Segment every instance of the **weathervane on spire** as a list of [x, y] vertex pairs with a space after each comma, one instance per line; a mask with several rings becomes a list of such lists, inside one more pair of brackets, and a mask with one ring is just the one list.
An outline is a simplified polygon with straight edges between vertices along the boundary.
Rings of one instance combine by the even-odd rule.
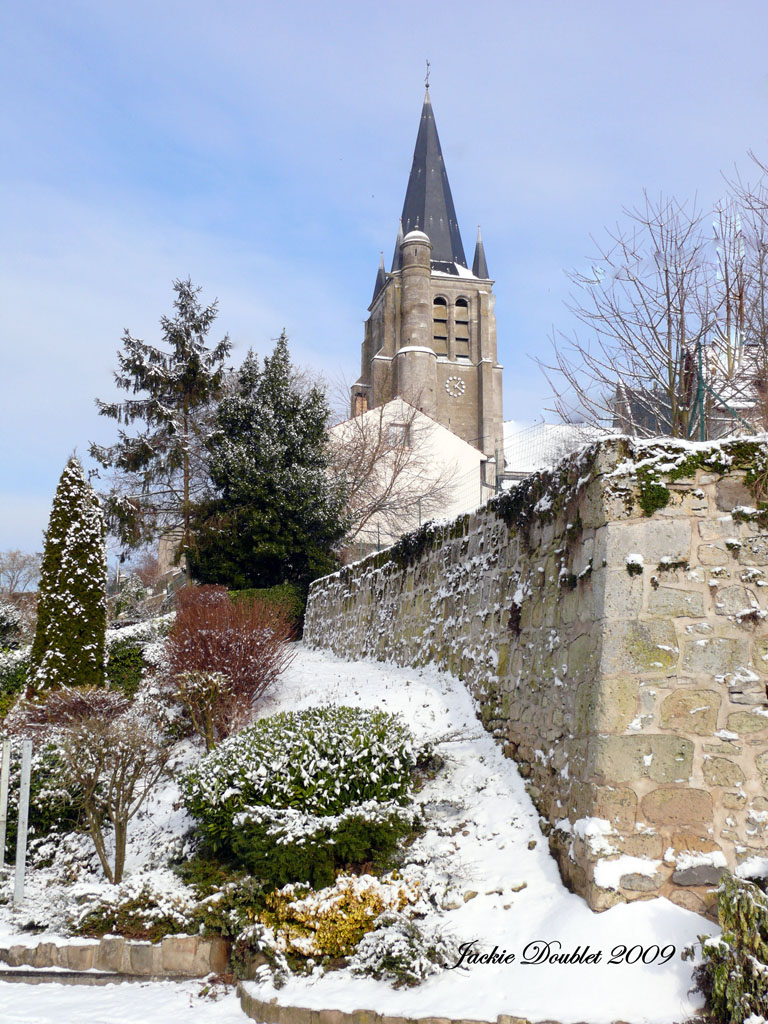
[[428, 90], [429, 87], [430, 63], [430, 62], [427, 58], [426, 63], [426, 68], [425, 85]]

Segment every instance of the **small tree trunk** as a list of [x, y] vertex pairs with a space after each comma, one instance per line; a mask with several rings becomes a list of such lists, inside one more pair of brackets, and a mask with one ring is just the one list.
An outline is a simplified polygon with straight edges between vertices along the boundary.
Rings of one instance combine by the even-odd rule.
[[113, 884], [118, 885], [122, 880], [125, 862], [127, 837], [127, 821], [120, 819], [115, 822], [114, 828], [115, 838], [115, 863], [113, 880]]
[[94, 807], [90, 803], [85, 803], [85, 811], [89, 830], [98, 856], [106, 877], [110, 883], [117, 884], [107, 855], [98, 815]]

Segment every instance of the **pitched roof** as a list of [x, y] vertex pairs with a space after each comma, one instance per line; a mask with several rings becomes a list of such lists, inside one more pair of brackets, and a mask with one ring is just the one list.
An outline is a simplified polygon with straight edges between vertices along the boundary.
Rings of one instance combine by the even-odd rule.
[[454, 263], [467, 268], [466, 260], [429, 95], [427, 87], [402, 214], [402, 227], [405, 234], [413, 230], [425, 230], [433, 246], [431, 257], [433, 267], [455, 273]]

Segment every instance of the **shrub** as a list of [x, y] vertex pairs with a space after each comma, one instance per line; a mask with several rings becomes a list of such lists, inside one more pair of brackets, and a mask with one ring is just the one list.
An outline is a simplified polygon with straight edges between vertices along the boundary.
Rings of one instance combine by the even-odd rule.
[[16, 646], [21, 630], [22, 615], [20, 610], [10, 601], [0, 596], [0, 648]]
[[29, 648], [21, 650], [4, 652], [0, 650], [0, 720], [6, 715], [16, 701], [19, 695], [26, 685], [30, 665], [29, 654]]
[[392, 849], [397, 838], [409, 830], [414, 816], [406, 811], [416, 756], [410, 732], [398, 717], [381, 711], [367, 711], [346, 707], [326, 707], [279, 714], [263, 719], [220, 745], [184, 776], [182, 787], [187, 808], [197, 821], [206, 849], [231, 858], [275, 884], [312, 880], [315, 885], [328, 883], [337, 864], [359, 863]]
[[391, 879], [380, 880], [369, 875], [338, 877], [333, 885], [316, 892], [293, 884], [266, 896], [266, 910], [261, 912], [260, 920], [274, 931], [278, 948], [284, 952], [305, 957], [348, 957], [366, 933], [372, 930], [376, 919], [386, 910], [401, 910], [416, 899], [417, 893], [402, 882]]
[[29, 683], [37, 690], [64, 685], [97, 685], [103, 682], [106, 620], [106, 573], [105, 523], [99, 499], [86, 479], [81, 463], [72, 455], [63, 471], [54, 499], [45, 541], [40, 580], [36, 630], [31, 652], [32, 670]]
[[189, 927], [192, 902], [183, 894], [155, 892], [147, 882], [141, 883], [129, 881], [109, 892], [101, 891], [97, 894], [84, 900], [70, 921], [70, 926], [74, 934], [92, 937], [99, 937], [112, 933], [121, 935], [127, 938], [157, 942], [167, 935], [184, 933]]
[[455, 963], [459, 959], [458, 945], [453, 939], [437, 929], [390, 912], [378, 917], [375, 929], [363, 937], [350, 961], [350, 967], [353, 973], [391, 982], [395, 988], [418, 985], [426, 978]]
[[[29, 811], [29, 837], [37, 839], [55, 832], [69, 832], [82, 826], [82, 791], [63, 778], [63, 761], [61, 749], [55, 739], [50, 739], [42, 745], [38, 744], [33, 748]], [[17, 813], [21, 768], [21, 742], [15, 738], [12, 742], [6, 845], [7, 857], [12, 858], [17, 836]]]
[[306, 604], [306, 593], [304, 589], [293, 583], [285, 583], [268, 588], [258, 588], [243, 590], [230, 591], [230, 597], [234, 602], [259, 600], [269, 605], [276, 605], [284, 608], [290, 617], [295, 627], [299, 629], [303, 621]]
[[203, 740], [207, 751], [212, 750], [217, 737], [226, 733], [226, 721], [222, 723], [222, 714], [228, 717], [226, 710], [232, 694], [232, 685], [227, 676], [220, 672], [187, 671], [174, 675], [175, 696], [188, 713], [194, 730]]
[[248, 876], [213, 887], [195, 907], [190, 922], [193, 930], [208, 934], [220, 935], [228, 939], [234, 939], [246, 928], [255, 921], [265, 906], [266, 889], [260, 881]]
[[165, 652], [165, 640], [171, 625], [169, 616], [164, 616], [145, 622], [107, 631], [106, 640], [107, 656], [106, 675], [108, 687], [122, 691], [128, 698], [133, 698], [138, 690], [147, 671], [155, 667], [163, 660]]
[[257, 700], [294, 658], [287, 645], [295, 633], [289, 616], [283, 607], [258, 601], [231, 602], [225, 587], [184, 587], [176, 596], [177, 614], [168, 639], [169, 670], [172, 676], [185, 672], [222, 673], [229, 680], [231, 692], [217, 704], [214, 717], [217, 739], [227, 736], [251, 717]]
[[[694, 977], [700, 990], [705, 994], [712, 1018], [721, 1024], [741, 1024], [753, 1015], [762, 1018], [768, 1016], [768, 896], [758, 884], [725, 874], [718, 889], [718, 921], [722, 929], [721, 937], [700, 936], [703, 963], [694, 970]], [[683, 959], [692, 959], [695, 952], [693, 945], [683, 951]]]

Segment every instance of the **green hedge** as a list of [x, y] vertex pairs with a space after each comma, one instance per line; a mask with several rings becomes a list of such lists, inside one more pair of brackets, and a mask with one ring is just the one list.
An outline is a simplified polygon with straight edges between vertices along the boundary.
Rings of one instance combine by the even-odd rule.
[[256, 599], [272, 604], [284, 607], [289, 613], [298, 627], [302, 627], [306, 603], [306, 592], [298, 585], [287, 582], [270, 588], [258, 588], [230, 591], [230, 597], [235, 601], [252, 601]]
[[297, 712], [285, 712], [265, 718], [215, 748], [183, 777], [182, 790], [186, 807], [196, 820], [204, 849], [246, 867], [253, 874], [276, 885], [309, 880], [316, 886], [332, 883], [334, 868], [346, 863], [363, 863], [389, 854], [400, 837], [412, 829], [413, 815], [407, 808], [417, 755], [409, 729], [397, 716], [377, 710], [369, 711], [347, 707], [320, 707]]

